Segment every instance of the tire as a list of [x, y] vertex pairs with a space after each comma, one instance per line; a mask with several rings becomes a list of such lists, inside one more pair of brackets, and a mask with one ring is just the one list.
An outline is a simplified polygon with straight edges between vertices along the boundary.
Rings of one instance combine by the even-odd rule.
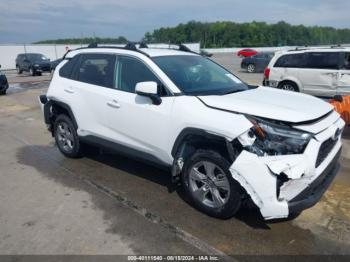
[[0, 91], [0, 95], [6, 95], [7, 89], [3, 89], [5, 90]]
[[298, 86], [293, 82], [289, 81], [285, 81], [281, 83], [280, 83], [278, 87], [279, 89], [289, 91], [295, 92], [299, 92]]
[[256, 69], [255, 65], [253, 64], [248, 64], [247, 68], [247, 72], [250, 73], [254, 73]]
[[[184, 192], [190, 202], [194, 207], [210, 216], [223, 219], [229, 218], [235, 215], [241, 205], [243, 193], [241, 186], [232, 177], [229, 171], [230, 163], [217, 152], [210, 150], [197, 150], [189, 159], [185, 161], [181, 178]], [[209, 170], [214, 170], [213, 172]]]
[[69, 158], [78, 158], [82, 156], [82, 152], [81, 145], [76, 129], [72, 121], [67, 115], [61, 114], [56, 119], [54, 125], [54, 135], [57, 146], [62, 154]]
[[36, 74], [35, 70], [31, 67], [29, 71], [32, 76], [35, 76]]
[[17, 74], [20, 74], [18, 75], [22, 74], [23, 71], [21, 70], [19, 66], [16, 66]]

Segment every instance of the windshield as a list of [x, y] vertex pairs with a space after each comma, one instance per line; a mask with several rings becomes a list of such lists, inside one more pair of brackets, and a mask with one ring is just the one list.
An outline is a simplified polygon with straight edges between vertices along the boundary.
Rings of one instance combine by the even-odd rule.
[[44, 56], [45, 55], [39, 54], [28, 54], [26, 55], [29, 60], [36, 61], [44, 61], [49, 59]]
[[180, 89], [185, 95], [220, 95], [242, 91], [249, 89], [242, 81], [220, 66], [208, 59], [201, 56], [183, 55], [181, 56], [168, 56], [154, 57], [153, 60], [163, 71]]

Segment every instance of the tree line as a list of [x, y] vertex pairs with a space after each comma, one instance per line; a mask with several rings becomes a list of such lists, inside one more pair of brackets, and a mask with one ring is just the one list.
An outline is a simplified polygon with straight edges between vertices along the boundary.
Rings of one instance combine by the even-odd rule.
[[337, 29], [330, 27], [325, 27], [313, 26], [309, 27], [301, 25], [291, 25], [282, 21], [275, 24], [268, 24], [264, 22], [239, 23], [231, 22], [219, 22], [207, 23], [192, 21], [185, 24], [180, 24], [176, 27], [160, 28], [145, 34], [144, 40], [147, 42], [169, 42], [173, 43], [196, 42], [200, 42], [202, 47], [207, 48], [234, 47], [252, 47], [257, 46], [261, 47], [274, 46], [287, 46], [320, 45], [339, 44], [350, 43], [350, 29]]
[[[316, 45], [345, 44], [350, 44], [350, 29], [338, 29], [331, 27], [292, 25], [282, 21], [274, 24], [268, 24], [264, 22], [238, 23], [227, 21], [207, 23], [203, 22], [191, 21], [185, 24], [180, 24], [174, 27], [164, 27], [156, 29], [152, 32], [147, 32], [141, 40], [147, 43], [173, 43], [200, 42], [202, 48], [240, 47], [252, 47], [257, 46], [261, 47], [272, 46], [293, 46]], [[122, 36], [115, 38], [101, 38], [97, 37], [48, 40], [36, 42], [42, 44], [87, 44], [95, 42], [110, 44], [124, 44], [128, 42], [127, 38]]]

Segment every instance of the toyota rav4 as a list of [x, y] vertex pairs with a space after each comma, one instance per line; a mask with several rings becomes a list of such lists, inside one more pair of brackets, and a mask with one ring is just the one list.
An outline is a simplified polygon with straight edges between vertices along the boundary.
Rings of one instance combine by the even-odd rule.
[[84, 48], [70, 51], [56, 69], [46, 95], [40, 96], [45, 122], [54, 137], [59, 150], [67, 157], [75, 158], [81, 155], [86, 145], [105, 147], [147, 162], [168, 168], [173, 180], [182, 186], [189, 199], [196, 208], [214, 217], [225, 218], [233, 216], [245, 200], [251, 200], [258, 208], [265, 219], [286, 218], [314, 205], [328, 188], [338, 170], [338, 161], [341, 151], [341, 139], [344, 123], [331, 105], [311, 96], [263, 87], [250, 87], [224, 68], [209, 59], [194, 53], [182, 45], [177, 50], [151, 48], [129, 44], [125, 48], [107, 47]]

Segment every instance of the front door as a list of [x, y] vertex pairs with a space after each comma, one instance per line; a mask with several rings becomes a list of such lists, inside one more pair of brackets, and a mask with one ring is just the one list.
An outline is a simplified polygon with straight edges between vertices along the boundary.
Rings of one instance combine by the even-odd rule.
[[[167, 91], [159, 79], [145, 63], [137, 58], [129, 56], [118, 56], [117, 59], [115, 72], [115, 89], [109, 89], [106, 98], [107, 107], [105, 107], [104, 119], [108, 117], [104, 123], [106, 129], [112, 130], [115, 138], [119, 140], [118, 142], [130, 149], [137, 151], [141, 151], [147, 157], [152, 156], [164, 163], [170, 164], [172, 160], [165, 150], [168, 146], [169, 129], [171, 118], [171, 113], [174, 97], [169, 95]], [[145, 81], [154, 81], [158, 83], [159, 87], [159, 94], [162, 100], [161, 105], [154, 105], [150, 98], [135, 94], [135, 87], [138, 82], [143, 82]]]

